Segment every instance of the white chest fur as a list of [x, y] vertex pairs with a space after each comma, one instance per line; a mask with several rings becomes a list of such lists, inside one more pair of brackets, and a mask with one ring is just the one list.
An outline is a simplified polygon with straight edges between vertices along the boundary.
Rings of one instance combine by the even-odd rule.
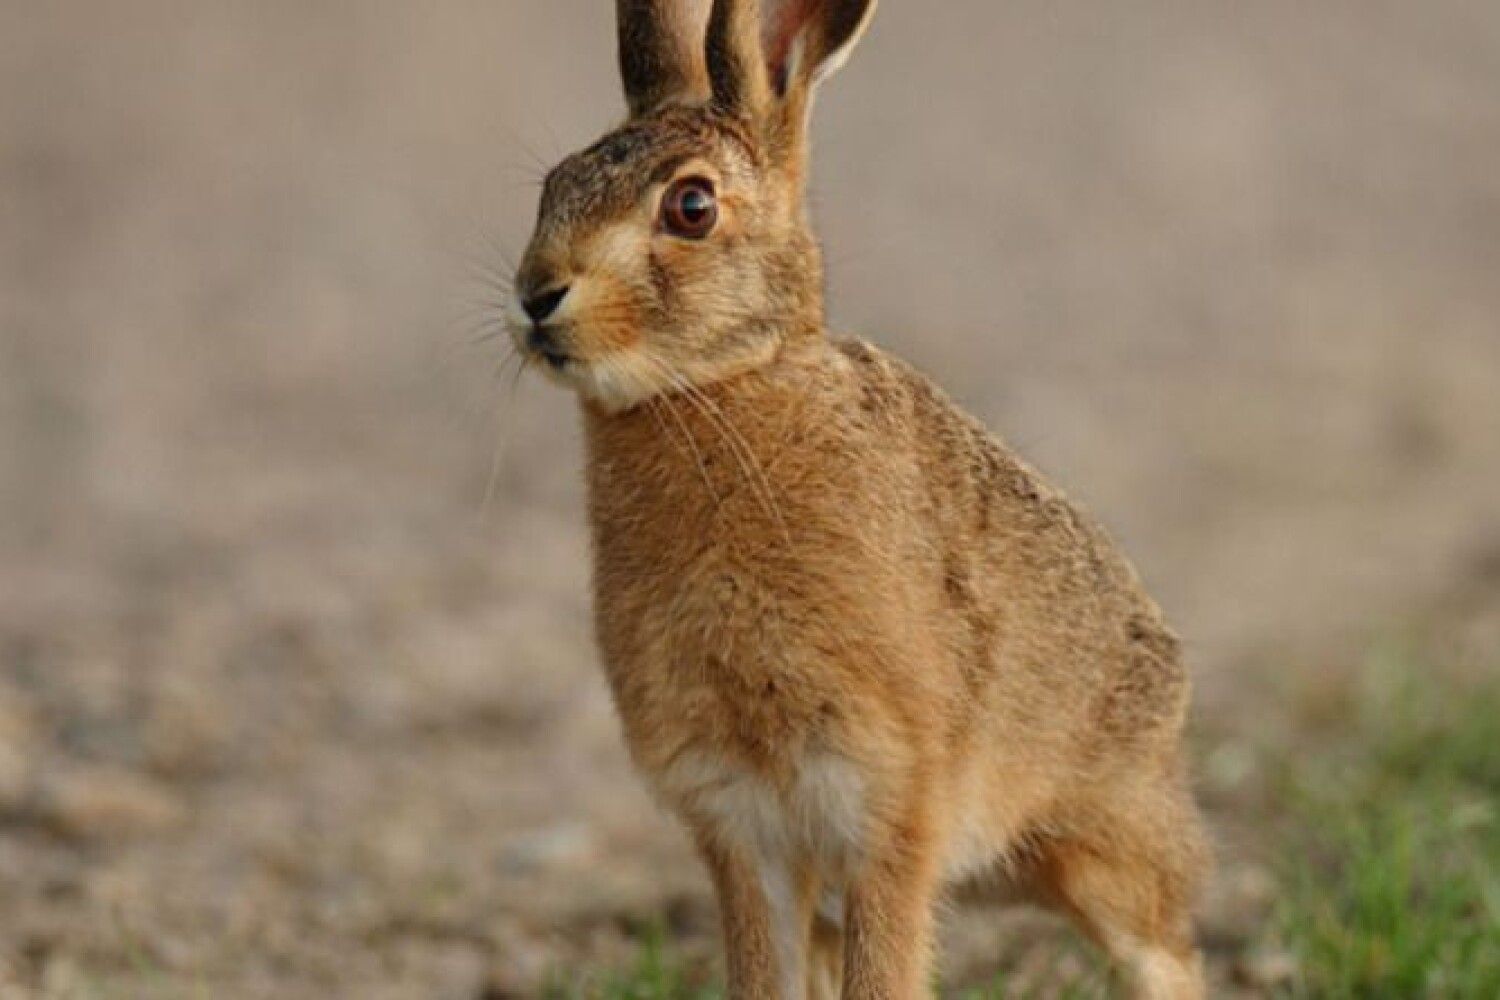
[[685, 752], [653, 778], [657, 789], [669, 805], [712, 829], [722, 840], [756, 856], [809, 862], [823, 871], [846, 871], [857, 859], [864, 839], [866, 794], [864, 778], [848, 760], [829, 754], [811, 756], [800, 762], [790, 779], [778, 783], [740, 764], [707, 752]]
[[755, 865], [771, 916], [784, 997], [802, 997], [806, 982], [806, 925], [798, 906], [805, 888], [799, 883], [798, 871], [817, 871], [820, 898], [814, 901], [830, 919], [839, 919], [843, 891], [862, 853], [867, 828], [865, 779], [849, 761], [831, 754], [812, 755], [800, 762], [791, 778], [778, 783], [740, 764], [706, 751], [683, 753], [653, 778], [657, 790], [667, 803]]

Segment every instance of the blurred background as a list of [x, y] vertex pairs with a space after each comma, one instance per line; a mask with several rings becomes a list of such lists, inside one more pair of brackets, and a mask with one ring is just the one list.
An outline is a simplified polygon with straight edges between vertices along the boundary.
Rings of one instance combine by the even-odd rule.
[[[479, 339], [496, 318], [508, 258], [524, 247], [544, 169], [620, 119], [611, 5], [602, 0], [273, 0], [227, 3], [0, 0], [0, 996], [527, 997], [647, 964], [663, 977], [713, 977], [714, 908], [682, 838], [630, 775], [591, 642], [577, 421], [572, 401], [548, 385], [499, 377], [504, 345]], [[870, 37], [818, 106], [815, 206], [829, 250], [834, 324], [901, 353], [924, 369], [1111, 526], [1186, 639], [1199, 682], [1195, 756], [1220, 845], [1221, 874], [1205, 905], [1205, 937], [1221, 994], [1271, 994], [1312, 973], [1283, 908], [1288, 827], [1310, 826], [1285, 785], [1322, 755], [1381, 760], [1393, 691], [1418, 690], [1438, 736], [1500, 663], [1500, 6], [1488, 0], [1137, 0], [1131, 4], [886, 0]], [[956, 907], [946, 932], [948, 982], [974, 985], [1010, 968], [1010, 995], [1092, 972], [1053, 922]], [[1493, 815], [1480, 815], [1482, 865], [1494, 875]], [[673, 942], [671, 958], [637, 957], [653, 933]]]

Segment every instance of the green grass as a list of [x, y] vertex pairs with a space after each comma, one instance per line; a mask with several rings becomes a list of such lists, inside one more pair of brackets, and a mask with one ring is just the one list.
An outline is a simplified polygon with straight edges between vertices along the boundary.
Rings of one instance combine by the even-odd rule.
[[1489, 679], [1449, 686], [1397, 657], [1377, 660], [1351, 705], [1350, 732], [1318, 752], [1288, 759], [1288, 787], [1293, 823], [1282, 853], [1282, 890], [1275, 935], [1296, 961], [1299, 974], [1284, 996], [1333, 1000], [1376, 997], [1490, 1000], [1500, 996], [1500, 703], [1500, 681]]
[[[1490, 1000], [1500, 996], [1500, 675], [1459, 681], [1408, 656], [1378, 655], [1342, 701], [1303, 728], [1294, 745], [1265, 750], [1281, 777], [1274, 807], [1264, 819], [1267, 852], [1278, 859], [1278, 901], [1264, 940], [1244, 942], [1244, 948], [1272, 948], [1291, 957], [1296, 974], [1276, 995], [1293, 1000]], [[667, 952], [654, 935], [631, 968], [550, 992], [550, 1000], [717, 1000], [722, 994]], [[1063, 941], [1052, 967], [1025, 985], [999, 978], [988, 988], [948, 994], [961, 1000], [1092, 1000], [1112, 994], [1098, 959]]]
[[663, 936], [658, 930], [648, 934], [634, 963], [626, 969], [582, 978], [558, 976], [552, 987], [545, 991], [546, 1000], [719, 1000], [723, 991], [705, 983], [683, 962], [671, 955], [663, 943]]

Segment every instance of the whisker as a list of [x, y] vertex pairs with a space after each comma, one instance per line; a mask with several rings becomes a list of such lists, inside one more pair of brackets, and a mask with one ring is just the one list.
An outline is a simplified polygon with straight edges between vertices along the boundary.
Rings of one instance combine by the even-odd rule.
[[511, 328], [503, 321], [491, 318], [483, 319], [472, 325], [474, 329], [470, 334], [471, 338], [471, 346], [478, 346], [511, 337]]
[[[486, 518], [492, 515], [498, 492], [499, 480], [508, 443], [505, 434], [497, 427], [497, 436], [481, 506], [481, 517]], [[506, 367], [516, 362], [502, 409], [514, 413], [516, 394], [522, 377], [530, 364], [530, 359], [513, 346], [495, 371], [496, 382], [504, 377]]]
[[512, 283], [509, 276], [514, 274], [518, 268], [518, 261], [514, 253], [509, 250], [493, 236], [484, 237], [488, 251], [498, 257], [507, 270], [495, 276], [509, 287]]
[[737, 443], [738, 451], [753, 468], [759, 481], [763, 500], [769, 504], [773, 518], [790, 540], [785, 521], [775, 500], [773, 488], [765, 471], [747, 440], [719, 406], [698, 387], [693, 385], [679, 374], [678, 383], [686, 394], [698, 401], [701, 409], [716, 420], [732, 443]]
[[[531, 168], [543, 177], [550, 166], [539, 154], [535, 148], [521, 136], [519, 130], [509, 123], [501, 122], [500, 126], [506, 134], [505, 140], [512, 144], [531, 161]], [[518, 164], [513, 164], [511, 168], [519, 170], [526, 168]]]
[[518, 363], [508, 388], [511, 403], [513, 404], [521, 379], [532, 364], [532, 359], [527, 355], [513, 347], [510, 356], [517, 359]]
[[726, 444], [749, 488], [767, 515], [779, 528], [789, 548], [793, 545], [790, 532], [768, 479], [748, 443], [724, 413], [679, 373], [654, 359], [647, 359], [653, 362], [661, 373], [704, 418]]
[[[660, 393], [660, 386], [654, 385], [642, 377], [637, 379], [637, 386], [641, 391], [641, 395], [653, 415], [657, 415], [656, 405], [658, 401], [676, 423], [682, 434], [707, 492], [712, 499], [715, 513], [722, 508], [723, 498], [715, 487], [708, 469], [708, 464], [690, 428], [668, 395]], [[663, 366], [647, 355], [637, 355], [647, 368], [661, 375], [665, 374]]]
[[[705, 459], [688, 425], [674, 405], [669, 396], [663, 395], [657, 397], [677, 424], [681, 431], [694, 460], [706, 490], [713, 499], [716, 513], [722, 506], [723, 499], [713, 485]], [[648, 403], [653, 401], [648, 398]]]

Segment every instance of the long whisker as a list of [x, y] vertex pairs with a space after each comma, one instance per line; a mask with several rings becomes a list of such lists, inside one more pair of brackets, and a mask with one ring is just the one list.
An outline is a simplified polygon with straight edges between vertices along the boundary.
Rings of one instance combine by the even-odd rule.
[[716, 512], [722, 507], [723, 499], [713, 484], [706, 461], [699, 446], [688, 425], [669, 397], [663, 394], [659, 399], [663, 406], [676, 423], [689, 447], [706, 489], [713, 499]]
[[[657, 386], [651, 384], [643, 374], [613, 358], [603, 358], [599, 363], [608, 369], [612, 377], [628, 383], [645, 402], [650, 412], [667, 438], [676, 444], [675, 436], [668, 431], [655, 404], [659, 401], [680, 430], [707, 492], [714, 501], [715, 511], [722, 505], [722, 499], [714, 486], [708, 471], [707, 463], [693, 434], [669, 398], [657, 394]], [[646, 365], [648, 369], [660, 370], [649, 357], [639, 354], [638, 359]]]
[[687, 425], [668, 397], [660, 396], [645, 401], [649, 411], [656, 419], [664, 434], [675, 443], [676, 438], [668, 430], [657, 408], [658, 402], [674, 420], [680, 430], [706, 490], [713, 500], [715, 511], [719, 510], [722, 504], [722, 499], [714, 486], [701, 450]]
[[792, 537], [769, 480], [749, 444], [723, 411], [682, 375], [660, 362], [655, 362], [658, 370], [670, 383], [708, 422], [726, 443], [749, 487], [768, 516], [778, 527], [789, 548], [793, 545]]
[[[508, 442], [504, 433], [498, 429], [481, 506], [481, 516], [488, 518], [493, 512], [494, 504], [497, 498], [500, 475]], [[523, 353], [512, 346], [496, 372], [497, 381], [504, 377], [506, 367], [515, 361], [515, 370], [510, 380], [503, 408], [514, 413], [516, 394], [522, 377], [530, 365], [530, 359]]]
[[531, 358], [513, 345], [512, 345], [506, 360], [507, 364], [513, 359], [517, 361], [516, 369], [512, 376], [508, 389], [510, 399], [513, 403], [521, 379], [524, 374], [531, 364]]
[[[738, 429], [722, 414], [715, 415], [710, 411], [711, 418], [716, 420], [726, 438], [730, 440], [742, 469], [747, 469], [746, 475], [752, 478], [753, 488], [761, 505], [775, 525], [788, 549], [794, 546], [792, 535], [773, 486], [762, 464]], [[695, 400], [701, 410], [712, 402], [688, 385], [685, 390], [688, 399]]]
[[[694, 385], [682, 374], [658, 365], [681, 393], [698, 407], [699, 412], [712, 421], [715, 415], [722, 433], [738, 457], [739, 452], [731, 443], [737, 439], [744, 454], [759, 475], [763, 491], [760, 495], [763, 504], [770, 503], [772, 516], [781, 530], [788, 552], [793, 550], [795, 543], [775, 498], [769, 478], [745, 439], [721, 408], [698, 387]], [[833, 637], [840, 651], [847, 656], [854, 656], [853, 648], [845, 636], [838, 634]]]
[[689, 384], [675, 372], [663, 363], [657, 362], [655, 368], [667, 382], [670, 388], [683, 397], [704, 419], [726, 444], [749, 488], [755, 493], [756, 483], [736, 442], [723, 425], [710, 413], [704, 408], [699, 398], [692, 393]]
[[752, 467], [758, 479], [764, 499], [770, 504], [774, 518], [785, 534], [786, 523], [776, 502], [772, 485], [764, 469], [748, 442], [722, 409], [699, 388], [679, 375], [677, 381], [685, 393], [697, 400], [701, 408], [719, 424], [731, 441], [736, 443], [739, 451]]

